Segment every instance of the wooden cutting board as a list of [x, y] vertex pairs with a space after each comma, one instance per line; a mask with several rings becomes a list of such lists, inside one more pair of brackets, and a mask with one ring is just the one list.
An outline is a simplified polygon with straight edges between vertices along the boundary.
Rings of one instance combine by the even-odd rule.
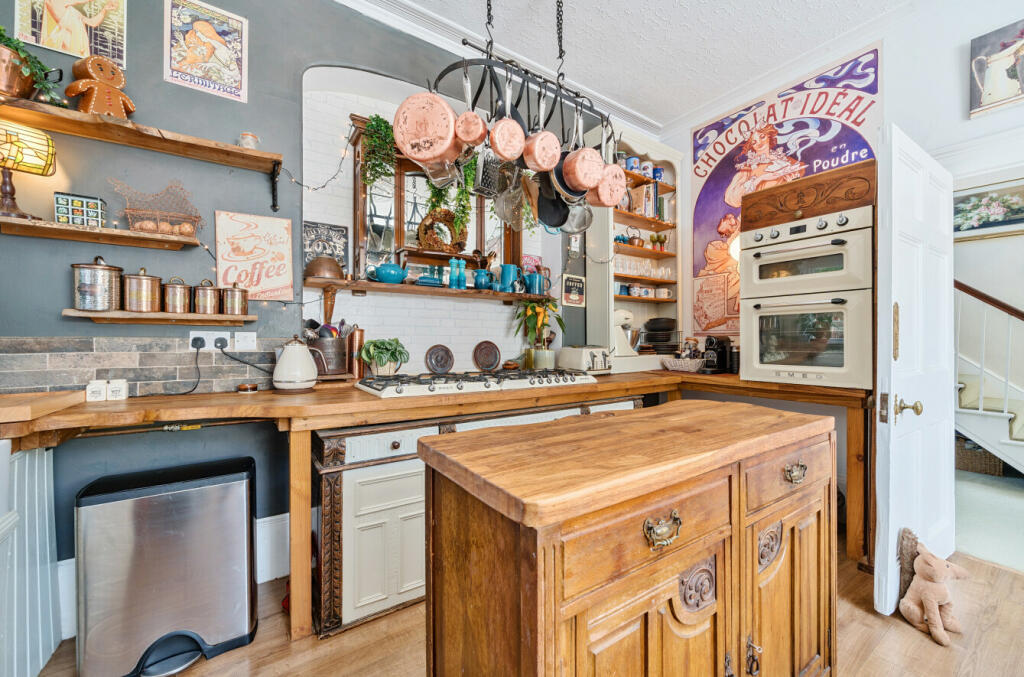
[[85, 391], [81, 390], [71, 391], [43, 392], [0, 395], [0, 423], [8, 423], [32, 420], [53, 412], [81, 403], [85, 401]]

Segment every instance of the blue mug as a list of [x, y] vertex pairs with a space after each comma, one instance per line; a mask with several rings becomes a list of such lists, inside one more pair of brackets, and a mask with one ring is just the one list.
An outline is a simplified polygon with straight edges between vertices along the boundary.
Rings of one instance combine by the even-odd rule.
[[537, 295], [546, 294], [552, 285], [551, 280], [543, 276], [539, 273], [530, 273], [525, 276], [526, 291], [530, 294]]
[[522, 278], [522, 273], [518, 266], [514, 264], [502, 264], [500, 276], [500, 291], [505, 292], [512, 292], [515, 286]]
[[503, 291], [502, 290], [501, 285], [499, 281], [493, 281], [490, 286], [491, 290], [497, 292]]
[[475, 288], [480, 289], [490, 289], [492, 281], [491, 274], [487, 269], [477, 269], [473, 271]]

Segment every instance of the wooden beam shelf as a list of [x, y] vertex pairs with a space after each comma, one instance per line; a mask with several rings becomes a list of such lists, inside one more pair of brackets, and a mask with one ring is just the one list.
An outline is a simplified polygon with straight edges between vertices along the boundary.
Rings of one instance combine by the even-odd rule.
[[675, 285], [677, 280], [672, 280], [661, 278], [633, 275], [622, 273], [614, 273], [614, 279], [629, 282], [634, 282], [655, 285]]
[[5, 217], [0, 217], [0, 234], [13, 235], [127, 246], [156, 249], [175, 250], [200, 245], [199, 241], [194, 237], [148, 233], [104, 227], [81, 226], [36, 220]]
[[639, 297], [615, 294], [614, 299], [621, 301], [647, 303], [674, 303], [676, 299], [674, 298]]
[[619, 243], [614, 243], [614, 252], [617, 254], [654, 259], [660, 259], [675, 258], [676, 254], [673, 252], [662, 251], [644, 247], [636, 247], [631, 245]]
[[158, 312], [146, 313], [122, 311], [86, 311], [74, 309], [64, 309], [61, 315], [65, 317], [84, 318], [100, 324], [180, 325], [201, 326], [242, 326], [248, 322], [254, 322], [259, 318], [255, 315], [238, 315]]
[[658, 194], [662, 195], [675, 192], [675, 186], [661, 181], [657, 181], [650, 177], [647, 177], [640, 173], [623, 169], [630, 187], [637, 187], [649, 184], [657, 184], [658, 188]]
[[447, 297], [498, 300], [510, 306], [514, 301], [535, 301], [554, 300], [551, 296], [543, 295], [536, 295], [521, 293], [506, 293], [483, 289], [469, 289], [461, 290], [444, 287], [421, 286], [413, 284], [392, 284], [360, 280], [356, 281], [317, 277], [305, 277], [303, 286], [314, 288], [328, 288], [333, 287], [337, 290], [349, 290], [355, 295], [364, 295], [368, 292]]
[[676, 224], [663, 221], [656, 218], [644, 216], [617, 208], [613, 209], [615, 222], [621, 225], [630, 226], [640, 229], [653, 232], [658, 232], [676, 229]]

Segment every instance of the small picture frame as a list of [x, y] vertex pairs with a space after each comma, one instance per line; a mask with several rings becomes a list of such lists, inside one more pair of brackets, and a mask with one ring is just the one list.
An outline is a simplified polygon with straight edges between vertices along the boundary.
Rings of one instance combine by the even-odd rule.
[[106, 202], [102, 198], [61, 192], [54, 192], [53, 196], [54, 204], [54, 219], [57, 223], [90, 227], [108, 227]]

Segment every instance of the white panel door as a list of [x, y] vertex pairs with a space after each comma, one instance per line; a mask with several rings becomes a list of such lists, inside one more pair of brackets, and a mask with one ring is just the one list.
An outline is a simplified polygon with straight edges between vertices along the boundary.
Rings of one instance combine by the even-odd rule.
[[903, 527], [911, 528], [929, 549], [944, 558], [954, 551], [954, 401], [952, 177], [896, 126], [888, 127], [889, 144], [879, 168], [878, 393], [889, 395], [887, 407], [879, 406], [876, 477], [877, 519], [874, 604], [877, 611], [888, 614], [896, 609], [899, 585], [898, 534]]

